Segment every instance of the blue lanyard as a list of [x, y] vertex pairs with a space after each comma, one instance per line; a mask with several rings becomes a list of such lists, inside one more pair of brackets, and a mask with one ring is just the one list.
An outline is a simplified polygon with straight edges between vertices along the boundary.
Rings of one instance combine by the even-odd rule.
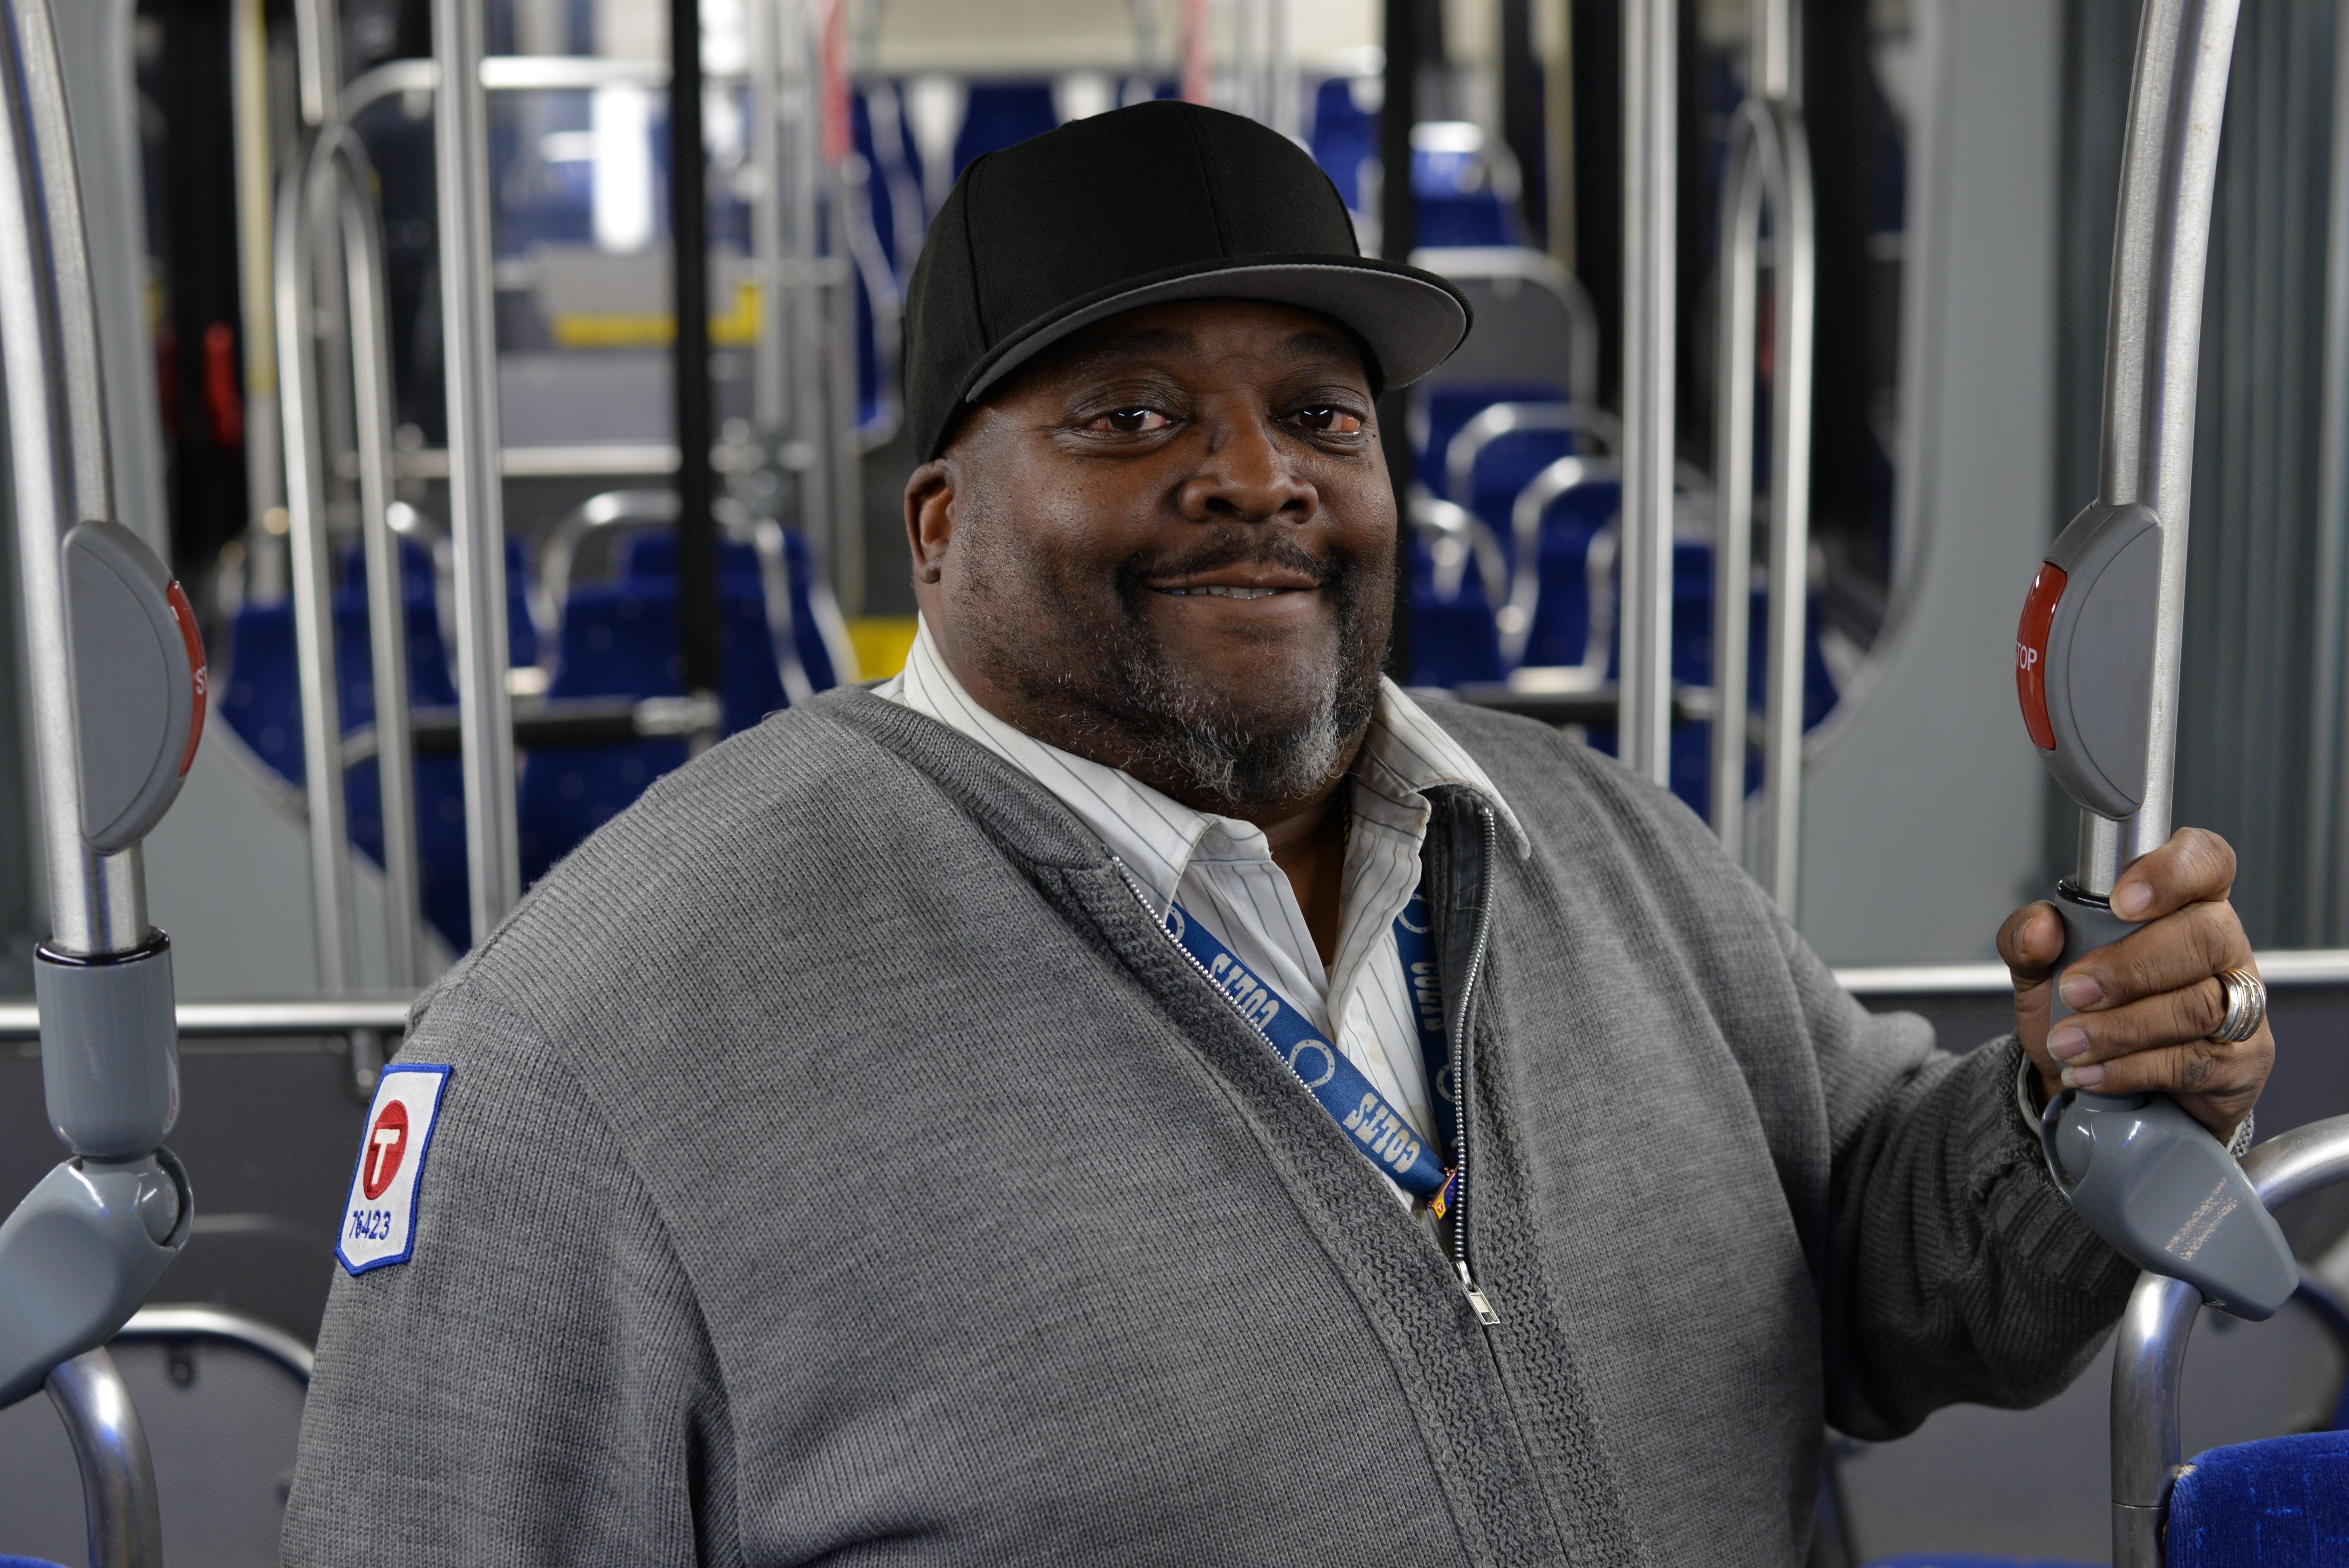
[[[1427, 1148], [1409, 1122], [1332, 1044], [1320, 1037], [1309, 1021], [1180, 905], [1170, 905], [1165, 923], [1169, 931], [1247, 1018], [1266, 1037], [1304, 1086], [1380, 1169], [1441, 1218], [1452, 1200], [1451, 1176], [1435, 1151]], [[1433, 1095], [1440, 1109], [1453, 1104], [1454, 1090], [1427, 905], [1423, 892], [1416, 890], [1392, 928], [1412, 995], [1413, 1010]]]

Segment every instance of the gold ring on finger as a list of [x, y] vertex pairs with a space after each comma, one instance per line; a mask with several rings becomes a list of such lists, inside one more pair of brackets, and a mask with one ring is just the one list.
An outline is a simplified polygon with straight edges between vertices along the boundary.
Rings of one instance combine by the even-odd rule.
[[2209, 1037], [2230, 1043], [2240, 1043], [2253, 1037], [2264, 1024], [2268, 1002], [2263, 981], [2248, 968], [2235, 967], [2225, 970], [2218, 976], [2225, 998], [2225, 1012], [2221, 1023]]

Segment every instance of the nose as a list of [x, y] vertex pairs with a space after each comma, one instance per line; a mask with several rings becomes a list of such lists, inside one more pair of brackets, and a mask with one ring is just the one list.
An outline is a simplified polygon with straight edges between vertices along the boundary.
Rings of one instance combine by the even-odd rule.
[[1176, 499], [1184, 517], [1196, 522], [1237, 521], [1305, 523], [1319, 514], [1319, 490], [1299, 473], [1280, 431], [1268, 414], [1253, 409], [1218, 416], [1212, 424], [1206, 455], [1195, 471], [1182, 482]]

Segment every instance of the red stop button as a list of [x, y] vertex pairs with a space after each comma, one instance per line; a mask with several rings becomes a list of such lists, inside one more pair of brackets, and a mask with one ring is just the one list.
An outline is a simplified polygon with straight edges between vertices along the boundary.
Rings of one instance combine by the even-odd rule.
[[192, 699], [192, 717], [185, 748], [178, 770], [181, 778], [187, 774], [196, 756], [206, 717], [208, 694], [208, 672], [206, 656], [195, 613], [181, 585], [175, 580], [168, 585], [167, 597], [184, 644], [191, 670]]
[[2026, 596], [2016, 641], [2016, 673], [2019, 696], [2026, 727], [2033, 745], [2044, 750], [2054, 751], [2056, 743], [2046, 704], [2046, 653], [2054, 612], [2067, 582], [2066, 573], [2051, 562], [2042, 564]]

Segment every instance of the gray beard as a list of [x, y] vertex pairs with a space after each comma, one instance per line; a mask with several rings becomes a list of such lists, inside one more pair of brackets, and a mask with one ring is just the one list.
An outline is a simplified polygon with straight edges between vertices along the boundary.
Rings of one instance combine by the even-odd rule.
[[1015, 627], [997, 617], [977, 655], [993, 681], [1014, 689], [1048, 717], [1061, 743], [1075, 740], [1080, 752], [1125, 753], [1136, 770], [1182, 781], [1191, 797], [1214, 802], [1227, 816], [1278, 808], [1318, 792], [1346, 763], [1344, 752], [1376, 711], [1381, 655], [1365, 609], [1360, 573], [1344, 573], [1327, 585], [1336, 599], [1340, 634], [1333, 668], [1324, 672], [1309, 711], [1277, 730], [1174, 675], [1143, 615], [1138, 570], [1118, 585], [1126, 614], [1079, 636], [1067, 653], [1042, 665], [1012, 652], [1034, 647]]
[[1186, 780], [1199, 795], [1245, 808], [1268, 809], [1313, 793], [1339, 769], [1344, 748], [1369, 716], [1369, 705], [1350, 723], [1341, 713], [1340, 684], [1330, 683], [1302, 723], [1280, 734], [1247, 728], [1211, 702], [1169, 680], [1162, 665], [1144, 665], [1129, 671], [1129, 723], [1123, 727], [1125, 738], [1169, 773]]

